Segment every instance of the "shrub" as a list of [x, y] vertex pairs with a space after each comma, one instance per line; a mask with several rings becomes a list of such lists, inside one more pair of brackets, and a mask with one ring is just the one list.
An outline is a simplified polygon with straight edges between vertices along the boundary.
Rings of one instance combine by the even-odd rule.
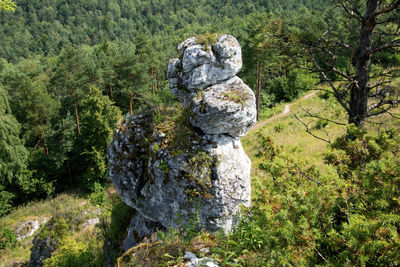
[[17, 245], [18, 241], [17, 241], [15, 233], [11, 230], [6, 228], [0, 228], [0, 250], [4, 249], [8, 249], [13, 248]]
[[330, 255], [332, 261], [345, 262], [350, 265], [375, 266], [395, 266], [400, 264], [400, 178], [400, 139], [398, 133], [393, 130], [387, 131], [376, 137], [366, 136], [365, 131], [350, 126], [347, 135], [337, 139], [332, 146], [332, 150], [327, 153], [326, 158], [327, 163], [334, 165], [342, 182], [342, 187], [338, 188], [337, 209], [334, 215], [337, 219], [336, 226], [329, 234], [326, 244], [326, 255]]
[[336, 140], [326, 155], [326, 162], [334, 166], [337, 170], [325, 177], [321, 175], [316, 167], [297, 162], [283, 153], [281, 149], [275, 147], [271, 138], [259, 135], [259, 149], [257, 157], [261, 159], [259, 175], [253, 185], [254, 196], [251, 207], [244, 209], [244, 213], [238, 225], [230, 235], [219, 238], [219, 246], [214, 251], [214, 255], [220, 262], [228, 265], [263, 266], [313, 266], [317, 265], [338, 266], [396, 266], [400, 263], [400, 138], [396, 131], [387, 131], [376, 137], [366, 136], [365, 131], [351, 127], [346, 135]]
[[258, 168], [262, 171], [253, 185], [254, 197], [250, 208], [244, 209], [244, 213], [238, 225], [230, 235], [220, 239], [220, 246], [222, 253], [218, 251], [216, 257], [225, 264], [236, 264], [248, 266], [308, 266], [322, 263], [322, 259], [318, 256], [319, 244], [321, 237], [326, 235], [332, 224], [330, 212], [335, 205], [334, 196], [330, 191], [332, 187], [321, 176], [315, 167], [305, 167], [303, 163], [296, 162], [285, 154], [273, 144], [273, 140], [269, 137], [258, 135], [260, 147], [257, 156], [262, 160]]
[[94, 184], [93, 194], [92, 192], [89, 196], [91, 203], [91, 204], [100, 206], [108, 202], [108, 199], [106, 193], [106, 189], [100, 184], [96, 182]]
[[12, 206], [12, 201], [15, 196], [15, 195], [7, 191], [3, 190], [4, 188], [4, 187], [0, 185], [0, 217], [6, 214], [11, 210]]
[[44, 261], [44, 266], [49, 267], [55, 266], [56, 267], [85, 266], [93, 266], [93, 260], [94, 256], [92, 251], [90, 251], [88, 244], [82, 243], [84, 242], [74, 240], [73, 237], [69, 237], [64, 239], [57, 251], [52, 254], [52, 256]]

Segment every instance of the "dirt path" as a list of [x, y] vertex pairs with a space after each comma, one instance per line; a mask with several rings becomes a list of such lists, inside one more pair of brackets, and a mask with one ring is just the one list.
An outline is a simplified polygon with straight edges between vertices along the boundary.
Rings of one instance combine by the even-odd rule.
[[270, 122], [276, 119], [284, 116], [288, 114], [292, 105], [302, 101], [315, 95], [318, 91], [314, 91], [310, 93], [301, 97], [302, 98], [297, 99], [296, 102], [288, 104], [285, 105], [284, 110], [283, 112], [265, 120], [257, 122], [250, 130], [250, 132], [258, 129], [262, 127], [269, 122]]

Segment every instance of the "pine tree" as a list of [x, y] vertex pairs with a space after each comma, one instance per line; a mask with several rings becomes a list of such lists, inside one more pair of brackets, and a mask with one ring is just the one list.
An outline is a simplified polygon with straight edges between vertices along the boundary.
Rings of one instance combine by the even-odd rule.
[[[120, 111], [107, 96], [103, 96], [100, 90], [94, 87], [90, 87], [88, 96], [82, 102], [82, 110], [81, 121], [82, 125], [80, 138], [78, 142], [77, 148], [80, 152], [79, 162], [75, 162], [75, 168], [80, 165], [85, 166], [82, 170], [81, 183], [89, 189], [94, 188], [95, 183], [103, 184], [107, 183], [108, 171], [108, 166], [106, 156], [106, 151], [112, 137], [116, 123], [120, 117]], [[85, 161], [85, 165], [81, 163]]]
[[25, 167], [28, 153], [24, 146], [22, 141], [19, 137], [21, 127], [20, 125], [11, 113], [11, 110], [9, 106], [7, 96], [5, 90], [0, 87], [0, 206], [0, 216], [7, 212], [11, 207], [10, 203], [14, 195], [10, 192], [5, 190], [13, 183], [15, 183], [20, 173]]

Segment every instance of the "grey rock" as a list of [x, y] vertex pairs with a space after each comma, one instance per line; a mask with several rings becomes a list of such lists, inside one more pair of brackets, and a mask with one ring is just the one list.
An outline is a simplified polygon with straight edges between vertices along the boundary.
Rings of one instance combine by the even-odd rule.
[[208, 248], [201, 248], [199, 251], [203, 253], [210, 253], [210, 249]]
[[236, 75], [242, 66], [240, 45], [235, 38], [229, 35], [221, 35], [214, 44], [198, 44], [196, 38], [189, 38], [177, 47], [183, 58], [170, 60], [167, 74], [171, 87], [171, 91], [188, 111], [188, 121], [163, 127], [155, 127], [152, 122], [151, 112], [135, 116], [129, 116], [118, 126], [108, 150], [109, 170], [113, 184], [123, 201], [137, 212], [131, 223], [128, 235], [124, 243], [124, 250], [141, 241], [142, 236], [147, 236], [159, 228], [178, 227], [191, 221], [192, 227], [215, 231], [221, 229], [227, 232], [236, 224], [241, 205], [250, 206], [250, 170], [251, 164], [242, 147], [239, 138], [243, 136], [255, 122], [255, 98], [253, 92]]
[[[195, 134], [186, 152], [181, 150], [178, 156], [176, 151], [161, 148], [154, 154], [154, 147], [164, 142], [163, 140], [154, 141], [141, 156], [130, 160], [139, 166], [147, 166], [146, 170], [131, 172], [132, 165], [126, 163], [125, 154], [118, 147], [114, 147], [117, 142], [113, 141], [109, 149], [110, 175], [114, 185], [122, 200], [141, 214], [147, 220], [160, 223], [163, 227], [178, 226], [182, 223], [186, 223], [196, 216], [200, 219], [198, 227], [214, 231], [222, 228], [228, 232], [234, 224], [240, 205], [250, 205], [250, 168], [251, 164], [241, 145], [240, 140], [227, 135], [216, 135], [200, 136]], [[125, 133], [135, 136], [134, 132], [153, 132], [149, 129], [143, 129], [139, 123], [133, 123], [125, 122], [126, 126], [135, 127], [135, 129], [124, 129]], [[130, 137], [121, 137], [118, 131], [115, 136], [121, 140], [126, 140]], [[128, 120], [136, 119], [129, 116]], [[155, 134], [160, 137], [165, 134]], [[116, 152], [120, 150], [120, 155]]]
[[145, 236], [150, 236], [158, 230], [162, 230], [166, 229], [158, 222], [151, 221], [143, 217], [140, 213], [136, 213], [136, 215], [132, 219], [128, 231], [127, 235], [124, 240], [123, 244], [123, 248], [124, 252], [128, 251], [131, 248], [137, 245], [142, 241]]
[[184, 259], [192, 261], [190, 260], [194, 260], [198, 258], [197, 257], [194, 253], [190, 252], [185, 252]]
[[39, 220], [29, 220], [19, 225], [17, 229], [16, 228], [15, 233], [17, 237], [16, 239], [19, 241], [21, 241], [30, 237], [34, 235], [34, 234], [39, 228], [41, 224], [46, 222], [47, 221], [43, 221], [39, 222]]
[[198, 258], [197, 257], [194, 253], [188, 252], [186, 252], [185, 255], [184, 259], [189, 260], [189, 262], [185, 263], [184, 267], [201, 267], [199, 266], [206, 267], [218, 267], [219, 265], [213, 261], [213, 259], [208, 257]]
[[147, 127], [147, 124], [152, 122], [152, 118], [150, 114], [141, 114], [137, 116], [128, 116], [123, 124], [119, 126], [115, 133], [112, 141], [108, 150], [109, 168], [109, 173], [115, 187], [120, 196], [129, 206], [133, 207], [134, 203], [129, 203], [130, 199], [134, 199], [137, 195], [137, 191], [141, 181], [138, 177], [144, 177], [146, 170], [146, 161], [142, 160], [149, 148], [145, 142], [145, 138], [151, 136], [153, 132]]
[[178, 45], [177, 49], [179, 53], [182, 53], [189, 47], [197, 44], [196, 39], [195, 37], [190, 37], [192, 38], [189, 38], [184, 41], [180, 44]]
[[30, 260], [29, 262], [29, 266], [34, 267], [39, 267], [43, 266], [44, 262], [45, 259], [50, 258], [52, 253], [57, 250], [58, 246], [58, 243], [54, 240], [49, 237], [43, 239], [36, 236], [34, 240], [33, 241], [33, 246], [31, 252]]
[[206, 134], [218, 135], [219, 134], [226, 134], [237, 137], [240, 137], [245, 135], [256, 121], [256, 115], [255, 96], [251, 89], [238, 77], [234, 77], [225, 82], [211, 86], [206, 89], [200, 94], [192, 100], [192, 110], [195, 114], [191, 119], [192, 124], [196, 127], [199, 127]]
[[176, 96], [178, 90], [198, 91], [199, 89], [203, 89], [211, 85], [216, 84], [233, 77], [239, 72], [242, 66], [241, 52], [241, 48], [235, 37], [228, 35], [221, 35], [217, 40], [215, 44], [202, 45], [196, 43], [196, 39], [192, 37], [186, 40], [178, 46], [178, 51], [183, 54], [182, 59], [171, 59], [168, 66], [167, 76], [170, 82], [172, 91]]

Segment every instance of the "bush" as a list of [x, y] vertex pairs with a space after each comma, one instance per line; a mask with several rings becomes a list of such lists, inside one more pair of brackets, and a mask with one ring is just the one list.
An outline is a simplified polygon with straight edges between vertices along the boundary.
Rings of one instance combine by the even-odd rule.
[[283, 153], [281, 149], [276, 147], [271, 138], [259, 135], [259, 150], [257, 156], [261, 161], [259, 168], [262, 172], [253, 184], [254, 196], [251, 207], [245, 210], [241, 220], [231, 235], [220, 239], [220, 246], [225, 254], [217, 253], [216, 257], [222, 262], [247, 266], [309, 266], [324, 263], [317, 253], [321, 237], [327, 235], [327, 230], [332, 228], [331, 211], [335, 206], [335, 195], [331, 193], [331, 185], [321, 177], [316, 167], [306, 167], [301, 163], [295, 161]]
[[219, 248], [214, 250], [214, 256], [222, 263], [234, 266], [238, 265], [253, 266], [314, 266], [318, 265], [337, 266], [398, 266], [400, 262], [400, 140], [398, 132], [388, 130], [377, 137], [366, 136], [365, 131], [351, 127], [346, 135], [336, 140], [326, 155], [326, 162], [333, 165], [337, 171], [322, 177], [317, 168], [293, 160], [274, 145], [271, 138], [259, 135], [259, 151], [257, 155], [261, 160], [259, 174], [253, 186], [254, 197], [250, 208], [245, 209], [242, 218], [232, 234], [219, 238]]
[[332, 229], [326, 241], [326, 255], [331, 255], [331, 259], [340, 262], [347, 262], [352, 265], [363, 266], [395, 266], [400, 264], [400, 141], [399, 134], [393, 130], [387, 131], [376, 137], [366, 136], [365, 131], [350, 126], [347, 136], [337, 139], [332, 146], [332, 150], [326, 155], [326, 161], [336, 167], [339, 177], [343, 181], [342, 187], [338, 188], [337, 209], [334, 215], [337, 219], [336, 227]]
[[44, 261], [44, 267], [57, 267], [86, 266], [93, 266], [94, 253], [90, 249], [88, 245], [80, 241], [73, 240], [73, 237], [69, 237], [64, 239], [57, 251], [52, 254], [52, 256]]
[[13, 248], [17, 245], [18, 241], [17, 241], [15, 233], [11, 230], [6, 228], [0, 228], [0, 250], [4, 249], [8, 249]]
[[93, 187], [94, 187], [92, 191], [94, 192], [89, 195], [89, 196], [91, 203], [91, 204], [100, 206], [104, 204], [108, 204], [108, 199], [106, 193], [106, 188], [105, 188], [100, 184], [95, 182]]
[[317, 80], [311, 76], [311, 74], [301, 70], [294, 69], [285, 75], [280, 76], [266, 81], [266, 87], [269, 93], [275, 97], [272, 98], [275, 102], [286, 101], [291, 101], [298, 97], [301, 93], [311, 89], [315, 86]]
[[12, 201], [15, 196], [15, 195], [7, 191], [3, 190], [4, 188], [4, 187], [0, 185], [0, 217], [6, 214], [11, 210], [12, 206]]

